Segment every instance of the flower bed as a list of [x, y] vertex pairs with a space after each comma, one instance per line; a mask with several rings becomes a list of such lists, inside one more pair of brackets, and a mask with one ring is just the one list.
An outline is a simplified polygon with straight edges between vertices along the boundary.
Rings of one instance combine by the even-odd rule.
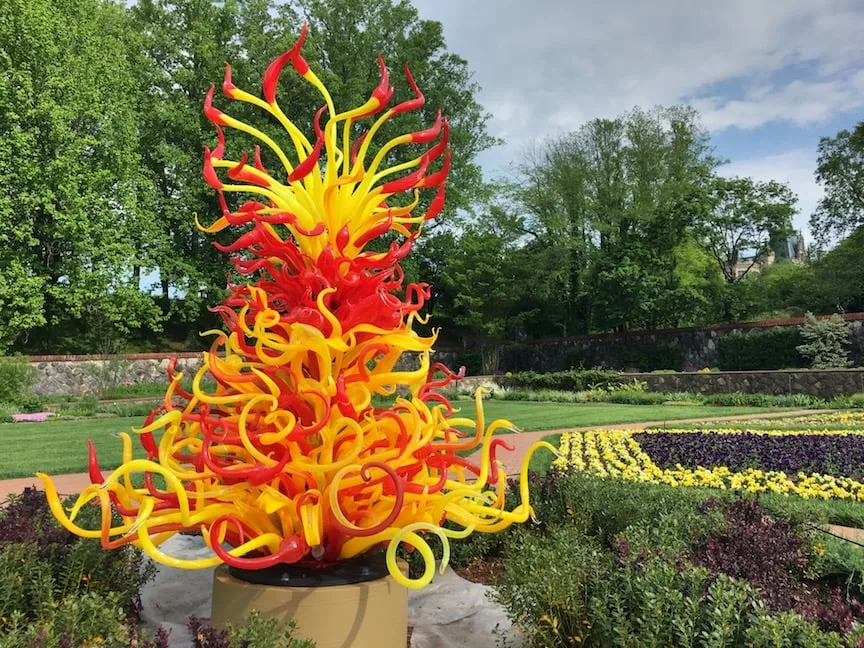
[[560, 450], [562, 455], [553, 465], [561, 468], [569, 466], [577, 470], [639, 482], [659, 483], [675, 486], [697, 486], [757, 493], [794, 494], [806, 499], [814, 498], [864, 501], [864, 471], [860, 467], [864, 461], [864, 432], [857, 430], [721, 430], [673, 430], [640, 432], [616, 430], [563, 433]]

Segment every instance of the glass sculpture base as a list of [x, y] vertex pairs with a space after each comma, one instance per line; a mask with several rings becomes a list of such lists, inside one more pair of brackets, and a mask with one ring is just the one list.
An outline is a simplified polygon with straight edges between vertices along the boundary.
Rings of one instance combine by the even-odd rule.
[[[240, 624], [255, 609], [266, 618], [274, 618], [284, 622], [294, 620], [297, 626], [296, 636], [314, 641], [318, 648], [404, 648], [407, 642], [408, 590], [394, 581], [383, 565], [383, 556], [371, 555], [364, 558], [321, 567], [285, 565], [265, 570], [238, 570], [222, 565], [214, 573], [211, 621], [217, 628], [225, 628], [227, 623]], [[399, 564], [402, 570], [407, 576], [407, 564]]]

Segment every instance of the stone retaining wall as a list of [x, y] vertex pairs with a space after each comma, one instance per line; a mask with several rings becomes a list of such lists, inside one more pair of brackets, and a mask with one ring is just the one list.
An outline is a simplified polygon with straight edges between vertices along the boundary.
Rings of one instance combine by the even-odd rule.
[[692, 392], [706, 394], [737, 392], [777, 395], [805, 394], [827, 398], [864, 392], [864, 370], [817, 370], [785, 371], [724, 372], [700, 373], [689, 372], [661, 374], [626, 374], [627, 376], [647, 383], [649, 391], [662, 392]]
[[[96, 394], [114, 385], [146, 383], [167, 380], [166, 371], [171, 358], [177, 357], [177, 370], [190, 377], [202, 364], [202, 353], [168, 354], [133, 354], [122, 356], [36, 356], [29, 358], [38, 373], [33, 393], [45, 396]], [[803, 370], [698, 373], [694, 372], [666, 373], [630, 373], [624, 375], [646, 382], [650, 391], [683, 391], [707, 394], [714, 393], [737, 392], [776, 394], [808, 394], [830, 398], [836, 395], [864, 393], [864, 369], [823, 371]], [[490, 376], [469, 376], [460, 382], [460, 387], [465, 388], [495, 379]], [[453, 369], [457, 369], [449, 353], [435, 354], [434, 360], [451, 364]], [[416, 359], [406, 357], [398, 369], [409, 370], [416, 367]]]
[[202, 353], [179, 353], [175, 354], [134, 354], [115, 356], [34, 356], [29, 359], [37, 372], [33, 393], [42, 396], [77, 395], [96, 394], [109, 387], [125, 384], [151, 383], [158, 381], [167, 381], [167, 368], [171, 358], [177, 357], [176, 370], [188, 376], [193, 374], [203, 363]]
[[[635, 365], [627, 366], [620, 363], [622, 351], [654, 348], [675, 347], [680, 354], [680, 366], [652, 367], [658, 369], [670, 369], [682, 371], [694, 371], [718, 366], [717, 338], [733, 334], [752, 334], [778, 327], [799, 327], [804, 321], [802, 317], [683, 328], [633, 331], [546, 339], [502, 346], [499, 372], [520, 371], [550, 372], [568, 370], [575, 358], [590, 358], [591, 366], [603, 366], [629, 370], [647, 369]], [[850, 328], [850, 358], [855, 366], [864, 365], [864, 313], [851, 313], [843, 315]], [[438, 360], [455, 362], [466, 350], [440, 348]]]

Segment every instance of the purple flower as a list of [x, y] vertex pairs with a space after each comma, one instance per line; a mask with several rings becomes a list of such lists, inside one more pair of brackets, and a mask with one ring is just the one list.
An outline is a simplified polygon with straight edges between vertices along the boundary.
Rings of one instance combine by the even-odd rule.
[[677, 433], [635, 434], [634, 439], [660, 468], [671, 468], [678, 464], [688, 468], [725, 466], [734, 472], [755, 468], [792, 474], [799, 472], [816, 473], [860, 479], [864, 477], [864, 435], [818, 435], [805, 433], [781, 436], [773, 436], [750, 433], [730, 435], [706, 431], [685, 434]]

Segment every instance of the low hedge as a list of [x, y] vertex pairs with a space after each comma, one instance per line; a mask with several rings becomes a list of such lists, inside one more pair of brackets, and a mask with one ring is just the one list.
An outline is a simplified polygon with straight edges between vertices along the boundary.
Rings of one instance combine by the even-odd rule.
[[586, 391], [594, 389], [606, 389], [626, 383], [627, 379], [618, 372], [601, 370], [572, 370], [563, 372], [539, 373], [531, 371], [514, 373], [509, 373], [497, 380], [504, 388], [521, 388], [535, 390], [580, 391]]
[[721, 371], [773, 370], [789, 368], [803, 368], [807, 366], [806, 360], [801, 356], [796, 347], [803, 342], [797, 327], [779, 327], [760, 331], [752, 331], [745, 333], [733, 333], [717, 338], [718, 366]]

